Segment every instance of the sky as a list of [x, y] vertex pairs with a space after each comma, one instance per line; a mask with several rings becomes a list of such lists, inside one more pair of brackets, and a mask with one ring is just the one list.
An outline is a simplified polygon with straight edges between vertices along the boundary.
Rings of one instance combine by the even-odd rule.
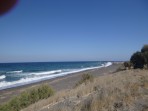
[[141, 49], [144, 44], [148, 44], [148, 0], [19, 0], [16, 6], [8, 13], [0, 17], [0, 62], [33, 62], [56, 61], [122, 61], [129, 60], [131, 55], [135, 52]]

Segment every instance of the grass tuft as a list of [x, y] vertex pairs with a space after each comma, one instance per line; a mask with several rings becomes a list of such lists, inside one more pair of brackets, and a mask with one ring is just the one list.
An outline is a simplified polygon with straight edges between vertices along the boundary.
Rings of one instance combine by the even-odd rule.
[[44, 85], [39, 86], [32, 89], [24, 92], [19, 95], [20, 96], [15, 97], [9, 101], [10, 102], [4, 104], [0, 106], [0, 111], [19, 111], [24, 108], [25, 108], [34, 103], [42, 99], [45, 99], [53, 95], [54, 93], [53, 89], [47, 85], [44, 84]]
[[87, 84], [87, 82], [91, 82], [95, 79], [94, 78], [92, 75], [88, 74], [83, 74], [81, 79], [77, 84], [76, 82], [76, 87], [84, 83]]

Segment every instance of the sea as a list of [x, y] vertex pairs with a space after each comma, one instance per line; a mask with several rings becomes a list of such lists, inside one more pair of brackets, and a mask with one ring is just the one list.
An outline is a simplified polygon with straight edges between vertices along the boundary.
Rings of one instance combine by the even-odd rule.
[[86, 62], [86, 61], [84, 62], [41, 62], [17, 63], [0, 63], [0, 90], [6, 89], [9, 88], [16, 87], [24, 85], [38, 82], [50, 79], [59, 77], [64, 76], [71, 74], [75, 74], [75, 73], [92, 69], [106, 67], [112, 65], [112, 62], [104, 61], [92, 61]]

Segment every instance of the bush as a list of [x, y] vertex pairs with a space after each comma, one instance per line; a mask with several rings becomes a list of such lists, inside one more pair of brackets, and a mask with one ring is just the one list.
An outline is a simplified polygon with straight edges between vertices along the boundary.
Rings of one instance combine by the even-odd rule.
[[37, 89], [32, 89], [30, 92], [29, 96], [31, 104], [32, 103], [34, 103], [38, 101], [39, 100], [39, 96], [38, 91]]
[[31, 104], [30, 98], [30, 94], [28, 92], [24, 92], [20, 95], [20, 99], [19, 97], [20, 101], [24, 101], [20, 103], [21, 108], [24, 108]]
[[148, 52], [148, 45], [144, 45], [142, 49], [141, 50], [142, 53], [147, 52]]
[[54, 91], [47, 85], [42, 85], [42, 86], [38, 88], [38, 91], [39, 99], [42, 99], [47, 98], [53, 95], [54, 93]]
[[[148, 45], [144, 45], [141, 50], [141, 52], [137, 52], [132, 55], [130, 61], [135, 69], [138, 68], [148, 68]], [[126, 63], [125, 65], [127, 65]]]
[[148, 68], [148, 45], [144, 45], [142, 49], [141, 48], [141, 52], [143, 53], [145, 63], [145, 67]]
[[144, 55], [145, 64], [148, 64], [148, 52], [146, 52], [142, 55]]
[[20, 103], [23, 101], [20, 101], [18, 97], [14, 97], [9, 103], [11, 111], [20, 111], [21, 107], [20, 108]]
[[11, 99], [8, 103], [1, 105], [0, 106], [0, 111], [19, 111], [24, 108], [42, 99], [48, 98], [49, 97], [53, 95], [54, 93], [54, 91], [47, 85], [42, 85], [38, 87], [37, 87], [26, 92], [24, 92], [18, 96], [13, 98], [14, 99]]
[[89, 82], [92, 82], [94, 78], [93, 77], [92, 75], [88, 74], [83, 74], [81, 80], [75, 85], [77, 86], [83, 83], [87, 84], [85, 83]]
[[6, 105], [0, 105], [0, 111], [11, 111], [11, 108], [9, 104], [4, 104]]
[[143, 56], [144, 55], [145, 66], [148, 68], [148, 52], [144, 52]]
[[127, 61], [129, 62], [124, 62], [124, 64], [123, 64], [126, 70], [127, 69], [131, 69], [132, 64], [130, 63], [132, 62]]
[[130, 62], [134, 65], [132, 66], [136, 69], [137, 68], [143, 68], [145, 63], [144, 57], [143, 53], [139, 52], [134, 53], [131, 57]]

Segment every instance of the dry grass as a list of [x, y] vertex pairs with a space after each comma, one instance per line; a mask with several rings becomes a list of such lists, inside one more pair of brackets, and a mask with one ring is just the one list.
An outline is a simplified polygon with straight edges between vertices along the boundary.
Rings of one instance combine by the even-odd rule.
[[86, 85], [85, 83], [78, 86], [71, 90], [62, 91], [57, 93], [52, 97], [45, 100], [40, 101], [24, 110], [22, 111], [148, 111], [148, 71], [146, 70], [142, 70], [136, 69], [138, 70], [129, 70], [121, 71], [111, 75], [102, 76], [95, 78], [92, 82], [88, 82]]

